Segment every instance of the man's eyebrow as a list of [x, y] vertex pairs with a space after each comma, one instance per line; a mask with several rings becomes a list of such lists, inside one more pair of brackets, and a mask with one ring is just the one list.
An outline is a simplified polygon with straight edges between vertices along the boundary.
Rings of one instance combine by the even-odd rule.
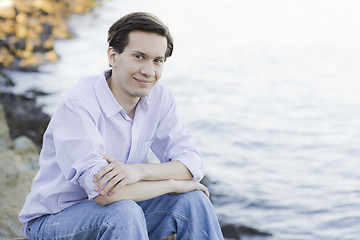
[[155, 58], [156, 59], [164, 60], [166, 58], [164, 56], [160, 56]]
[[[149, 57], [148, 56], [147, 54], [142, 52], [138, 50], [132, 50], [132, 52], [143, 56], [145, 57]], [[165, 57], [163, 56], [157, 56], [159, 57], [155, 57], [155, 59], [165, 59]]]
[[149, 56], [147, 54], [142, 52], [138, 50], [132, 50], [132, 52], [143, 56]]

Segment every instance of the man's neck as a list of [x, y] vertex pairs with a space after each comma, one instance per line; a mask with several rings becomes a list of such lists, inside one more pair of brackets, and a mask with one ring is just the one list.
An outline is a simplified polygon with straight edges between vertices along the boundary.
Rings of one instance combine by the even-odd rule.
[[128, 98], [130, 97], [125, 97], [125, 94], [122, 94], [122, 91], [112, 84], [112, 76], [110, 76], [107, 80], [107, 82], [115, 98], [119, 104], [125, 111], [128, 116], [132, 119], [134, 119], [135, 112], [138, 101], [139, 103], [140, 97], [136, 97]]

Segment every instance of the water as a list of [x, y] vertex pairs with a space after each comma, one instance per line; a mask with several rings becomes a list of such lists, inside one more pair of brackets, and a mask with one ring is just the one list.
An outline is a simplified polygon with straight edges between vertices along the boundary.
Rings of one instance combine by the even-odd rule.
[[[197, 1], [185, 0], [181, 1], [109, 0], [92, 13], [85, 16], [74, 16], [70, 23], [76, 35], [76, 39], [57, 41], [55, 48], [61, 56], [60, 62], [43, 66], [40, 73], [12, 73], [17, 82], [16, 92], [35, 87], [54, 94], [39, 99], [39, 104], [45, 104], [45, 110], [51, 114], [65, 92], [83, 75], [97, 74], [107, 67], [106, 54], [106, 30], [117, 18], [131, 11], [148, 11], [156, 14], [167, 23], [175, 38], [175, 53], [166, 63], [162, 81], [172, 89], [184, 120], [192, 131], [196, 142], [203, 154], [210, 179], [217, 183], [210, 187], [220, 221], [245, 225], [272, 233], [272, 237], [258, 239], [360, 239], [360, 81], [360, 14], [360, 1], [308, 0]], [[242, 239], [256, 239], [249, 236]]]

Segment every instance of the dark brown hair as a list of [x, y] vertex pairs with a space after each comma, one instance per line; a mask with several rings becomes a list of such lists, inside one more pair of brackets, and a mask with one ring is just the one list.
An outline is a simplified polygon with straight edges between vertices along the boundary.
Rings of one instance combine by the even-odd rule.
[[146, 32], [156, 33], [167, 38], [167, 49], [165, 55], [165, 59], [171, 56], [173, 51], [173, 40], [171, 35], [166, 25], [159, 19], [155, 16], [149, 13], [143, 12], [135, 12], [124, 16], [114, 23], [110, 28], [108, 32], [108, 39], [109, 47], [113, 47], [118, 53], [122, 53], [124, 49], [128, 43], [128, 36], [131, 31], [138, 30]]

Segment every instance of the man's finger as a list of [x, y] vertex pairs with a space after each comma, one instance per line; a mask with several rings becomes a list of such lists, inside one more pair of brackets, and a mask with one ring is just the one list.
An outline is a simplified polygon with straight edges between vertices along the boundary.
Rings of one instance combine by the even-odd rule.
[[114, 178], [117, 174], [117, 173], [113, 171], [113, 169], [110, 170], [110, 171], [106, 173], [102, 176], [101, 175], [99, 179], [101, 179], [97, 184], [94, 189], [96, 190], [94, 191], [97, 191], [103, 187], [107, 182]]
[[120, 176], [114, 176], [104, 187], [101, 191], [100, 194], [103, 195], [108, 194], [108, 192], [118, 185], [122, 179]]
[[109, 164], [110, 165], [105, 166], [101, 169], [100, 170], [94, 177], [93, 180], [94, 183], [98, 182], [100, 178], [101, 179], [103, 177], [108, 173], [114, 169], [114, 166]]
[[205, 193], [208, 198], [210, 198], [210, 194], [208, 189], [206, 187], [206, 189]]
[[117, 162], [116, 159], [113, 158], [108, 155], [103, 155], [103, 157], [109, 164], [101, 169], [94, 177], [92, 181], [95, 183], [99, 181], [103, 176], [114, 169], [114, 167], [112, 163]]
[[203, 187], [202, 191], [205, 193], [208, 198], [210, 198], [210, 194], [208, 188], [204, 186]]
[[108, 155], [103, 155], [103, 158], [109, 163], [116, 161], [116, 160]]
[[123, 187], [129, 183], [129, 180], [125, 178], [124, 178], [119, 182], [118, 182], [116, 186], [112, 189], [111, 190], [108, 195], [110, 196], [115, 193]]

